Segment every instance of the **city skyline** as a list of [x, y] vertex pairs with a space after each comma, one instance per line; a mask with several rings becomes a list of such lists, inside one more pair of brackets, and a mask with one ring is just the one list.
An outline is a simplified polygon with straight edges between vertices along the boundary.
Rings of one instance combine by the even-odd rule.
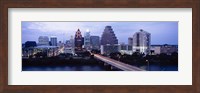
[[[54, 23], [50, 22], [49, 25], [44, 23], [40, 23], [35, 26], [26, 26], [21, 29], [25, 30], [21, 33], [24, 37], [21, 38], [28, 40], [22, 47], [22, 64], [24, 68], [21, 68], [25, 71], [36, 71], [30, 67], [33, 66], [39, 70], [41, 70], [40, 66], [53, 66], [52, 70], [44, 69], [49, 71], [56, 70], [54, 67], [59, 67], [59, 70], [72, 71], [129, 71], [164, 71], [162, 70], [171, 71], [178, 71], [178, 45], [171, 44], [168, 42], [176, 43], [178, 38], [178, 23], [171, 22], [167, 23], [163, 22], [123, 22], [109, 23], [110, 25], [103, 24], [100, 22], [90, 22], [91, 24], [84, 22], [83, 27], [93, 25], [84, 29], [87, 29], [82, 31], [80, 27], [76, 28], [78, 24], [71, 25], [70, 30], [66, 28], [65, 22], [61, 24], [60, 21], [57, 25]], [[142, 28], [135, 31], [133, 27], [138, 27], [133, 25], [137, 23], [139, 25], [143, 25], [144, 27], [140, 26]], [[153, 38], [154, 36], [154, 41], [158, 41], [165, 44], [158, 44], [154, 45], [150, 42], [153, 42]], [[67, 31], [70, 32], [66, 35], [62, 37], [58, 35]], [[34, 31], [34, 33], [29, 33], [31, 37], [26, 37], [28, 31]], [[156, 65], [157, 69], [155, 68], [151, 69], [152, 64]], [[97, 28], [92, 30], [88, 28], [95, 27], [95, 24]], [[36, 40], [30, 40], [27, 38], [33, 39], [34, 35], [36, 38]], [[97, 29], [102, 25], [103, 30]], [[166, 67], [169, 65], [174, 67], [172, 68]], [[149, 24], [147, 25], [149, 26], [145, 28], [145, 25]], [[68, 34], [70, 38], [66, 38]], [[66, 68], [62, 68], [63, 64]], [[75, 67], [70, 68], [70, 66], [76, 66]], [[37, 44], [37, 37], [39, 35]], [[75, 32], [72, 30], [77, 29]], [[156, 33], [151, 31], [157, 31]], [[93, 69], [97, 67], [99, 69]], [[61, 42], [63, 37], [63, 42]], [[119, 42], [124, 42], [122, 44]], [[60, 26], [63, 25], [63, 28]], [[87, 64], [87, 68], [85, 67]]]
[[49, 36], [47, 37], [54, 36], [55, 36], [59, 39], [56, 41], [62, 41], [62, 42], [70, 39], [71, 36], [74, 36], [75, 33], [79, 28], [84, 37], [84, 33], [89, 30], [91, 36], [97, 36], [101, 37], [102, 33], [103, 33], [104, 29], [107, 25], [112, 26], [114, 32], [116, 36], [120, 43], [124, 42], [122, 43], [128, 44], [128, 38], [133, 36], [134, 33], [140, 31], [138, 30], [142, 29], [151, 33], [152, 37], [152, 44], [171, 44], [178, 45], [178, 22], [32, 22], [24, 21], [26, 22], [22, 22], [22, 43], [24, 43], [27, 41], [36, 41], [38, 44], [38, 37], [41, 36]]

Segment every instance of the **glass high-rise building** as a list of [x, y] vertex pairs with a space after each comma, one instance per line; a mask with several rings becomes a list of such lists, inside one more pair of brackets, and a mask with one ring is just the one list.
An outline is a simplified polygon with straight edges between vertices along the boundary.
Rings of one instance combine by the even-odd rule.
[[70, 41], [72, 45], [72, 48], [74, 48], [74, 40], [73, 36], [71, 36]]
[[84, 35], [84, 48], [88, 50], [90, 50], [90, 46], [91, 48], [90, 43], [90, 31], [86, 31]]
[[38, 41], [38, 45], [49, 45], [49, 37], [47, 36], [39, 36]]
[[98, 49], [99, 51], [100, 47], [100, 37], [98, 36], [90, 36], [90, 40], [91, 48], [94, 49]]
[[111, 45], [118, 44], [118, 40], [114, 33], [114, 32], [111, 26], [106, 26], [102, 35], [101, 40], [101, 45], [105, 45], [110, 44]]
[[50, 40], [52, 46], [57, 46], [57, 37], [53, 36], [52, 37], [51, 35]]
[[135, 33], [133, 36], [133, 52], [137, 52], [145, 54], [148, 54], [150, 52], [151, 40], [151, 34], [141, 29], [140, 31]]

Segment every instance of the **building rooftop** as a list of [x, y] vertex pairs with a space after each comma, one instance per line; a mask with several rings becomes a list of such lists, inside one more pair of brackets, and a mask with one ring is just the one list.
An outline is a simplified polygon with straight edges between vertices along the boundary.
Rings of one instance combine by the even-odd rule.
[[49, 38], [58, 38], [56, 36], [52, 36]]
[[35, 47], [36, 48], [58, 48], [58, 46], [52, 46], [43, 45]]

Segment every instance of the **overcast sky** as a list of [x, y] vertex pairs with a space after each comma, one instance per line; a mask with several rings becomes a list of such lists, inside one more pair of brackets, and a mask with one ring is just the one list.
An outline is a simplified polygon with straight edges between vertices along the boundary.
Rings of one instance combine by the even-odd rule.
[[150, 33], [151, 33], [151, 44], [178, 44], [178, 22], [31, 22], [25, 21], [23, 22], [22, 23], [22, 43], [26, 42], [27, 41], [34, 41], [38, 42], [38, 37], [41, 36], [57, 36], [58, 40], [63, 42], [64, 41], [70, 39], [70, 37], [72, 34], [74, 38], [75, 33], [77, 30], [79, 28], [82, 34], [83, 37], [85, 32], [89, 29], [91, 37], [92, 35], [101, 36], [104, 30], [105, 26], [112, 26], [114, 32], [120, 44], [121, 43], [123, 42], [127, 44], [128, 42], [128, 37], [132, 37], [134, 33], [142, 29]]

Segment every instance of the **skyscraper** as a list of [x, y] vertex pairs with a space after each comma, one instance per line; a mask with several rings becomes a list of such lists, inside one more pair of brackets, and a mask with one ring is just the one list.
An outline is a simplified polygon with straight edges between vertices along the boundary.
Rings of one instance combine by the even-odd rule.
[[106, 26], [102, 35], [101, 40], [101, 45], [105, 45], [110, 44], [111, 45], [118, 44], [118, 40], [114, 33], [114, 32], [111, 26]]
[[151, 37], [151, 34], [141, 29], [140, 31], [135, 33], [133, 36], [133, 51], [136, 52], [147, 54], [150, 52]]
[[57, 46], [57, 37], [53, 36], [52, 37], [51, 35], [50, 40], [52, 46]]
[[128, 45], [133, 45], [133, 39], [134, 38], [130, 37], [128, 39]]
[[90, 50], [90, 32], [91, 31], [87, 30], [84, 35], [84, 47], [85, 49]]
[[74, 42], [75, 44], [73, 36], [71, 36], [70, 41], [72, 44], [72, 48], [74, 48]]
[[82, 50], [83, 42], [84, 40], [79, 29], [76, 31], [75, 38], [75, 50]]
[[38, 41], [38, 45], [49, 45], [49, 40], [48, 36], [39, 36]]
[[90, 36], [90, 40], [91, 48], [94, 49], [98, 49], [99, 51], [100, 47], [100, 40], [99, 36]]

